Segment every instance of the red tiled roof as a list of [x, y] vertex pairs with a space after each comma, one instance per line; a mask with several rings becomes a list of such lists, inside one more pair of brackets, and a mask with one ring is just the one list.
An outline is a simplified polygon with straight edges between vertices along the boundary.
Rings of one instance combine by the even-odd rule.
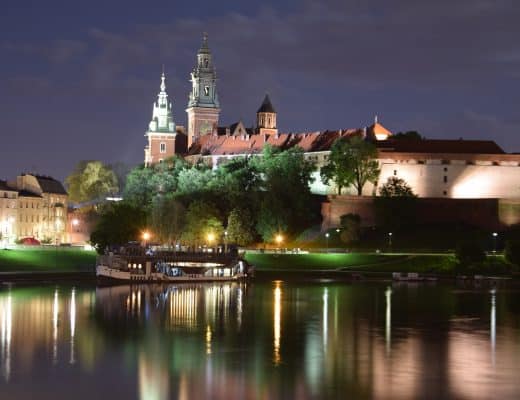
[[506, 154], [494, 141], [478, 140], [432, 140], [426, 139], [422, 140], [404, 139], [390, 139], [388, 140], [376, 142], [376, 145], [380, 151], [387, 152], [418, 153], [436, 153], [459, 154]]
[[[328, 151], [337, 138], [364, 134], [363, 129], [348, 129], [344, 130], [332, 131], [295, 133], [265, 134], [223, 135], [205, 135], [198, 139], [189, 150], [189, 155], [222, 155], [255, 154], [260, 153], [266, 144], [283, 149], [287, 149], [296, 146], [301, 148], [306, 152]], [[455, 154], [506, 154], [494, 141], [476, 140], [435, 140], [390, 139], [374, 142], [381, 152]], [[372, 136], [367, 133], [369, 138]]]
[[334, 141], [340, 137], [350, 136], [356, 134], [362, 134], [362, 131], [357, 129], [348, 129], [348, 130], [316, 132], [296, 133], [265, 134], [229, 135], [206, 135], [198, 139], [190, 149], [189, 155], [223, 155], [246, 154], [253, 154], [261, 152], [265, 144], [284, 149], [286, 149], [296, 146], [300, 147], [306, 152], [326, 151], [329, 150]]

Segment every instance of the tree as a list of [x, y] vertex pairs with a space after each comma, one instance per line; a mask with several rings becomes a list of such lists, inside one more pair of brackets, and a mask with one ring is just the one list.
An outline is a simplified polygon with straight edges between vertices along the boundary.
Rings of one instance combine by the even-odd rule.
[[245, 246], [251, 244], [254, 240], [255, 236], [254, 221], [251, 212], [245, 208], [234, 208], [230, 213], [228, 217], [227, 231], [228, 233], [228, 239], [230, 243], [235, 243], [241, 246]]
[[178, 191], [184, 194], [191, 194], [203, 192], [210, 190], [213, 177], [213, 171], [209, 168], [205, 167], [193, 166], [193, 167], [184, 169], [179, 173], [178, 180]]
[[222, 235], [224, 230], [220, 216], [219, 210], [212, 204], [204, 201], [197, 200], [192, 202], [188, 208], [186, 215], [186, 221], [185, 228], [180, 239], [188, 244], [194, 246], [205, 244], [211, 244], [208, 239], [211, 234], [217, 241]]
[[399, 132], [396, 134], [391, 136], [391, 139], [402, 140], [424, 140], [424, 138], [419, 132], [415, 131], [408, 131], [404, 132]]
[[168, 195], [158, 196], [153, 200], [150, 218], [150, 222], [151, 228], [155, 236], [163, 243], [177, 243], [184, 227], [186, 210], [182, 203], [178, 201], [170, 194]]
[[146, 208], [150, 206], [153, 198], [157, 190], [156, 187], [156, 182], [154, 182], [154, 170], [151, 168], [146, 168], [142, 166], [133, 169], [127, 176], [124, 194], [123, 197], [129, 204]]
[[74, 170], [65, 180], [70, 199], [75, 202], [83, 202], [93, 200], [111, 194], [117, 193], [119, 188], [117, 178], [114, 172], [110, 167], [105, 165], [100, 161], [80, 161], [76, 166]]
[[280, 233], [284, 233], [290, 232], [289, 227], [290, 227], [287, 214], [280, 212], [281, 207], [274, 207], [271, 203], [264, 201], [261, 206], [258, 217], [258, 221], [256, 227], [257, 232], [261, 235], [264, 242], [273, 242], [276, 235]]
[[515, 265], [520, 266], [520, 240], [517, 239], [507, 240], [505, 247], [504, 252], [506, 260], [510, 263]]
[[284, 232], [288, 234], [297, 234], [315, 222], [319, 217], [319, 207], [314, 207], [315, 199], [311, 194], [309, 185], [313, 181], [312, 174], [315, 168], [313, 163], [305, 160], [302, 149], [296, 147], [285, 151], [281, 151], [270, 146], [265, 146], [262, 155], [254, 160], [254, 164], [263, 177], [260, 187], [262, 191], [257, 222], [257, 230], [266, 241], [270, 241], [274, 232]]
[[386, 197], [417, 197], [413, 192], [412, 188], [407, 184], [405, 180], [391, 175], [383, 186], [381, 186], [380, 191], [381, 196]]
[[476, 264], [483, 262], [486, 258], [484, 247], [480, 241], [476, 239], [468, 239], [459, 242], [456, 247], [455, 253], [458, 260], [460, 264], [464, 266], [468, 266]]
[[140, 208], [124, 202], [119, 203], [112, 203], [106, 207], [101, 213], [98, 224], [92, 233], [90, 238], [91, 242], [99, 253], [103, 252], [105, 248], [115, 245], [122, 245], [134, 240], [139, 240], [141, 231], [146, 227], [146, 213]]
[[324, 183], [334, 182], [340, 195], [342, 189], [351, 185], [355, 187], [358, 195], [361, 195], [364, 185], [368, 182], [376, 183], [380, 172], [377, 160], [377, 149], [373, 143], [369, 142], [358, 136], [354, 136], [349, 138], [341, 138], [336, 140], [332, 145], [328, 163], [321, 170], [321, 176]]
[[341, 216], [340, 219], [341, 232], [340, 236], [341, 240], [345, 243], [349, 243], [356, 242], [359, 240], [361, 228], [361, 217], [357, 214], [350, 213]]

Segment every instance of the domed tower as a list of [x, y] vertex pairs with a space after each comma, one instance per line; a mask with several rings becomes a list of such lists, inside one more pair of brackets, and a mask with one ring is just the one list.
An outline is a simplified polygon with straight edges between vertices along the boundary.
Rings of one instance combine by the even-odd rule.
[[218, 96], [216, 86], [216, 72], [212, 60], [212, 55], [208, 45], [208, 35], [204, 33], [202, 45], [197, 54], [197, 64], [191, 74], [192, 91], [189, 95], [189, 101], [186, 111], [188, 115], [188, 148], [201, 136], [211, 134], [218, 125], [219, 114], [220, 110]]
[[257, 128], [259, 134], [277, 134], [277, 124], [276, 117], [277, 119], [277, 114], [271, 102], [268, 94], [267, 93], [260, 107], [257, 112]]
[[168, 95], [166, 91], [165, 76], [164, 71], [162, 72], [160, 90], [157, 101], [153, 105], [153, 109], [152, 120], [150, 121], [148, 129], [145, 135], [147, 137], [148, 143], [145, 149], [145, 165], [147, 166], [161, 162], [166, 159], [173, 156], [176, 152], [176, 125], [173, 120], [172, 111], [172, 103], [168, 101]]

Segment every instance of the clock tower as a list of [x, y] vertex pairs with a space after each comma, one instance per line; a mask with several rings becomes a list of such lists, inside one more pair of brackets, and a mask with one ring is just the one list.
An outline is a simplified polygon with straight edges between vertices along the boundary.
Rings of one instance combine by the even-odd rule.
[[191, 73], [192, 90], [189, 96], [188, 108], [186, 110], [188, 117], [188, 148], [201, 136], [211, 134], [218, 125], [219, 114], [220, 110], [216, 86], [216, 72], [212, 60], [212, 56], [208, 44], [208, 35], [204, 33], [202, 45], [197, 54], [197, 64]]

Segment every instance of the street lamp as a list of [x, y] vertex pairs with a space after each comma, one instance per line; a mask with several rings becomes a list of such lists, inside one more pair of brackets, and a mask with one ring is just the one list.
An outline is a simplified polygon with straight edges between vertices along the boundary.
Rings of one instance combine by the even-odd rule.
[[492, 234], [494, 243], [494, 248], [493, 252], [496, 253], [497, 249], [497, 238], [498, 234], [497, 232], [493, 232]]
[[328, 253], [329, 242], [329, 238], [330, 234], [328, 232], [325, 234], [326, 240], [326, 247]]
[[388, 245], [390, 249], [392, 245], [392, 236], [393, 234], [394, 233], [390, 232], [388, 234]]
[[228, 233], [227, 229], [224, 233], [224, 244], [225, 246], [224, 253], [227, 253], [227, 241]]
[[209, 232], [207, 236], [208, 246], [210, 249], [211, 245], [211, 244], [214, 240], [215, 239], [215, 235], [211, 232], [210, 233]]
[[275, 238], [276, 244], [277, 242], [278, 247], [280, 247], [280, 246], [283, 241], [283, 236], [281, 234], [277, 234]]
[[148, 242], [151, 237], [151, 236], [150, 232], [146, 231], [145, 230], [142, 234], [142, 238], [144, 243], [145, 250], [146, 248], [147, 242]]

